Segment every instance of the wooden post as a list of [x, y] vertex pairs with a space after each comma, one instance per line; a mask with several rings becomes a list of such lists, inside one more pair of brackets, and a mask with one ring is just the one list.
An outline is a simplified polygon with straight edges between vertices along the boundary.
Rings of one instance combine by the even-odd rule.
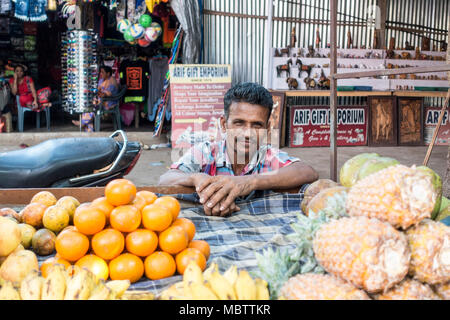
[[[450, 144], [448, 148], [447, 161], [447, 168], [444, 180], [443, 181], [443, 196], [450, 197]], [[449, 19], [448, 31], [447, 52], [447, 64], [450, 64], [450, 21]], [[448, 77], [450, 83], [450, 72], [448, 72]]]
[[330, 28], [330, 41], [331, 45], [330, 52], [330, 179], [337, 182], [337, 103], [338, 105], [337, 96], [337, 81], [334, 77], [337, 71], [337, 0], [330, 0], [330, 15], [331, 19]]
[[378, 34], [378, 42], [381, 49], [386, 49], [386, 26], [387, 6], [387, 0], [378, 0], [378, 6], [380, 9], [380, 25], [381, 23], [380, 29], [377, 30]]

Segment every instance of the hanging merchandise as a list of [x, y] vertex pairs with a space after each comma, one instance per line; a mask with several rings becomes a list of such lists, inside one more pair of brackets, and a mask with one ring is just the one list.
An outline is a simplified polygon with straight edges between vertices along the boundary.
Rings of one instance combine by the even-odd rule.
[[97, 53], [96, 46], [97, 48], [98, 35], [90, 31], [77, 30], [73, 30], [63, 34], [62, 64], [63, 72], [62, 82], [63, 103], [63, 107], [66, 112], [72, 113], [82, 113], [92, 111], [93, 104], [93, 100], [97, 92], [98, 74]]
[[142, 38], [138, 40], [138, 43], [140, 47], [147, 47], [149, 46], [151, 42], [146, 40], [145, 38]]
[[127, 29], [131, 27], [131, 22], [127, 19], [121, 19], [117, 25], [117, 30], [121, 32], [121, 33], [125, 33]]
[[46, 11], [47, 0], [14, 0], [15, 4], [15, 17], [21, 20], [26, 21], [47, 21], [47, 16]]
[[132, 37], [137, 40], [138, 39], [142, 38], [144, 35], [144, 28], [139, 24], [135, 24], [131, 26], [129, 30]]
[[60, 0], [60, 3], [63, 4], [61, 11], [63, 17], [66, 18], [75, 14], [76, 10], [76, 0]]
[[[157, 107], [158, 109], [155, 122], [155, 127], [154, 131], [153, 136], [156, 137], [160, 136], [165, 116], [170, 120], [171, 114], [167, 109], [168, 104], [170, 101], [170, 73], [168, 69], [164, 81], [164, 86], [163, 88], [164, 92], [161, 99], [158, 100], [159, 103]], [[171, 51], [172, 54], [168, 64], [173, 64], [177, 62], [180, 46], [184, 34], [183, 30], [180, 25], [177, 31], [174, 38]]]
[[[150, 13], [153, 13], [153, 9], [155, 5], [160, 3], [162, 1], [160, 0], [145, 0], [146, 5], [148, 10], [149, 10]], [[166, 0], [165, 2], [167, 2]]]
[[5, 14], [11, 11], [12, 7], [11, 0], [0, 0], [0, 14]]
[[152, 22], [150, 27], [146, 28], [145, 31], [145, 39], [150, 42], [156, 41], [161, 34], [162, 32], [161, 27], [158, 23], [154, 22]]
[[152, 21], [152, 20], [151, 16], [147, 14], [142, 14], [139, 19], [139, 23], [143, 28], [147, 28], [151, 25]]
[[48, 0], [47, 9], [49, 11], [56, 11], [57, 9], [57, 4], [56, 0]]

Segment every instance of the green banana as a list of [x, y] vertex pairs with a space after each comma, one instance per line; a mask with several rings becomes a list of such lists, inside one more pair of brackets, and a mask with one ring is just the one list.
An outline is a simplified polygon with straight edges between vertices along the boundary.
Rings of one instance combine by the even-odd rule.
[[214, 271], [209, 278], [208, 282], [210, 287], [220, 300], [236, 300], [236, 295], [233, 289], [233, 287], [227, 279], [217, 271]]
[[13, 283], [9, 281], [5, 281], [2, 286], [0, 290], [0, 300], [20, 300], [20, 296], [18, 291], [14, 288]]
[[41, 300], [41, 294], [44, 281], [44, 278], [39, 276], [38, 271], [32, 270], [24, 279], [21, 283], [20, 290], [20, 295], [22, 300]]
[[44, 281], [42, 288], [42, 292], [41, 297], [42, 300], [63, 300], [66, 288], [66, 273], [63, 265], [55, 264], [50, 269], [47, 276]]
[[256, 298], [256, 286], [254, 281], [246, 270], [240, 270], [236, 281], [234, 287], [236, 294], [238, 300], [255, 300]]

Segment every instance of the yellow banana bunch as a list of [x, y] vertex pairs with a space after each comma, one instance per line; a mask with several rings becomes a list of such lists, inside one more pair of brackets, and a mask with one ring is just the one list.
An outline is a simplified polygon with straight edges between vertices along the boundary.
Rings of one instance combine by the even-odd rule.
[[222, 274], [220, 274], [217, 264], [213, 263], [202, 273], [200, 267], [192, 261], [187, 267], [183, 276], [183, 280], [174, 284], [160, 294], [158, 299], [165, 300], [176, 300], [180, 299], [185, 300], [269, 300], [269, 294], [267, 282], [258, 278], [253, 280], [246, 270], [238, 270], [235, 265], [232, 266]]
[[154, 296], [151, 292], [140, 290], [128, 290], [130, 284], [130, 280], [119, 280], [105, 281], [101, 279], [97, 281], [94, 274], [86, 269], [82, 268], [74, 267], [74, 273], [70, 276], [62, 265], [56, 264], [50, 268], [46, 278], [41, 277], [38, 271], [34, 270], [29, 273], [22, 281], [17, 289], [11, 281], [2, 281], [0, 291], [0, 300], [102, 300], [115, 300], [119, 299], [126, 300], [153, 300]]

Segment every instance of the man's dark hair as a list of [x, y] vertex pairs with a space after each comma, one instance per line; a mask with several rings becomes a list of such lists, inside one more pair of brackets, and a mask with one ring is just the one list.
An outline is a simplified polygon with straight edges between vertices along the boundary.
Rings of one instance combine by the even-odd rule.
[[105, 72], [110, 74], [111, 76], [113, 72], [113, 71], [111, 67], [104, 65], [103, 64], [100, 68], [100, 71], [102, 68]]
[[262, 86], [256, 83], [244, 82], [245, 83], [240, 83], [234, 86], [227, 91], [224, 97], [224, 108], [225, 118], [228, 119], [229, 115], [229, 111], [230, 105], [234, 102], [245, 102], [251, 104], [259, 105], [265, 107], [269, 110], [269, 116], [271, 112], [273, 107], [273, 101], [272, 96], [268, 90]]

